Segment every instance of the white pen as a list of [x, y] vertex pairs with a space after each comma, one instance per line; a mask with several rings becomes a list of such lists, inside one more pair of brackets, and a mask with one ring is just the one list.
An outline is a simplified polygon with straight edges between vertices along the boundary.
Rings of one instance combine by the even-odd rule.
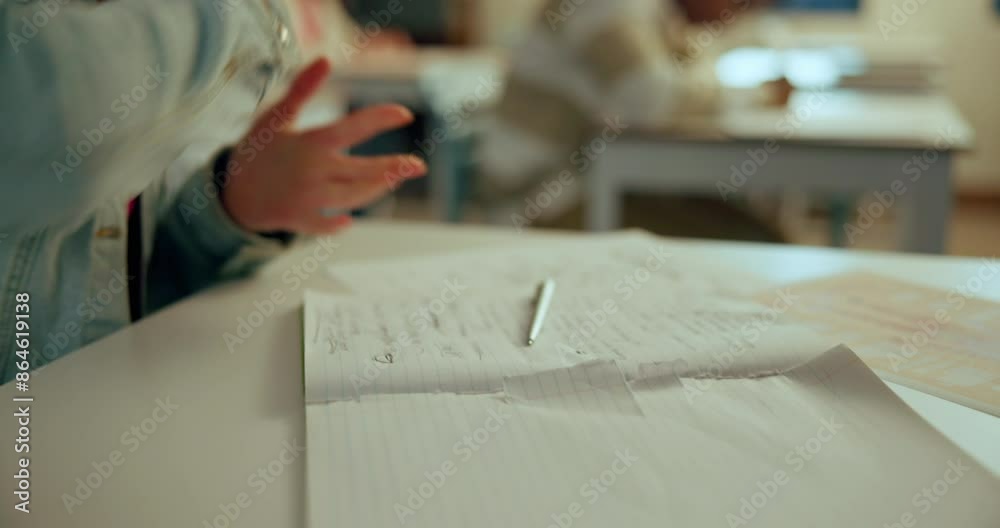
[[526, 345], [531, 346], [536, 340], [544, 323], [555, 289], [555, 283], [553, 279], [547, 279], [539, 285], [535, 306], [535, 310]]

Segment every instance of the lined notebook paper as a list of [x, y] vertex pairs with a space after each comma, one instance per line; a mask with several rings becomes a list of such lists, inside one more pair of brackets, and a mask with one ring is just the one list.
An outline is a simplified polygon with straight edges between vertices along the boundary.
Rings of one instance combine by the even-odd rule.
[[[617, 280], [647, 265], [649, 237], [604, 238], [607, 247], [560, 247], [526, 254], [518, 250], [492, 252], [486, 262], [471, 254], [334, 270], [336, 277], [379, 277], [378, 294], [339, 297], [308, 291], [304, 311], [308, 452], [308, 526], [545, 527], [674, 526], [885, 526], [904, 525], [996, 528], [1000, 521], [1000, 481], [913, 413], [849, 349], [769, 317], [764, 306], [727, 301], [724, 280], [677, 284], [690, 269], [649, 277], [627, 297], [616, 289]], [[507, 273], [514, 268], [555, 275], [560, 287], [541, 338], [532, 348], [524, 346], [534, 284]], [[466, 289], [451, 293], [443, 283], [458, 278]]]

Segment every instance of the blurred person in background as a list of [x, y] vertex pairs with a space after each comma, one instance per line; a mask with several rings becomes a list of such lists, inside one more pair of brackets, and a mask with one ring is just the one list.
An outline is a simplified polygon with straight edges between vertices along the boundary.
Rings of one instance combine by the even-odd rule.
[[[493, 113], [477, 153], [480, 166], [478, 193], [498, 222], [546, 227], [579, 228], [582, 224], [581, 196], [586, 184], [580, 179], [598, 156], [586, 147], [596, 138], [612, 141], [625, 130], [649, 128], [661, 130], [683, 121], [686, 116], [715, 112], [722, 97], [710, 53], [690, 38], [689, 25], [696, 22], [695, 30], [710, 31], [713, 39], [764, 0], [593, 0], [581, 3], [562, 0], [548, 0], [533, 25], [512, 52], [511, 70], [503, 98]], [[674, 223], [662, 219], [672, 214], [691, 224], [690, 206], [656, 199], [647, 207], [625, 207], [626, 215], [648, 208], [655, 224]], [[554, 202], [540, 211], [540, 216], [526, 215], [526, 204], [542, 193], [548, 193]], [[548, 189], [558, 185], [559, 197]], [[705, 206], [699, 201], [693, 209]]]
[[[106, 335], [179, 298], [223, 280], [246, 276], [287, 247], [297, 234], [323, 235], [337, 232], [351, 224], [344, 212], [367, 205], [389, 191], [393, 180], [420, 176], [426, 169], [420, 160], [407, 156], [353, 157], [341, 153], [348, 147], [412, 121], [411, 112], [394, 104], [367, 108], [332, 123], [304, 130], [294, 126], [303, 107], [323, 86], [330, 70], [329, 61], [319, 58], [302, 69], [297, 59], [297, 33], [319, 40], [322, 27], [295, 31], [309, 16], [278, 0], [206, 1], [117, 0], [104, 3], [0, 0], [0, 26], [11, 44], [0, 51], [0, 115], [5, 116], [0, 141], [0, 382], [9, 381], [25, 359], [16, 354], [14, 305], [30, 305], [32, 369]], [[175, 183], [164, 177], [164, 170], [192, 143], [219, 152], [206, 164]], [[232, 142], [222, 143], [220, 129], [237, 131]], [[281, 80], [295, 77], [286, 90]]]

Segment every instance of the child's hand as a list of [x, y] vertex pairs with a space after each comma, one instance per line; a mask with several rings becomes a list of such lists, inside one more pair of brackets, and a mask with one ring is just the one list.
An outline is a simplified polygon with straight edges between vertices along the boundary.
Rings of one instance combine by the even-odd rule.
[[311, 234], [331, 233], [350, 224], [350, 216], [324, 216], [324, 210], [348, 211], [368, 205], [392, 190], [399, 181], [423, 176], [427, 166], [418, 158], [406, 155], [394, 155], [375, 157], [356, 157], [342, 153], [344, 149], [363, 142], [380, 133], [410, 124], [414, 116], [400, 105], [379, 105], [360, 110], [324, 127], [303, 131], [292, 130], [292, 126], [304, 105], [323, 85], [330, 71], [330, 63], [325, 59], [318, 59], [300, 73], [283, 100], [258, 120], [246, 137], [233, 152], [230, 161], [230, 180], [223, 185], [222, 203], [234, 221], [247, 230], [258, 232], [287, 231]]

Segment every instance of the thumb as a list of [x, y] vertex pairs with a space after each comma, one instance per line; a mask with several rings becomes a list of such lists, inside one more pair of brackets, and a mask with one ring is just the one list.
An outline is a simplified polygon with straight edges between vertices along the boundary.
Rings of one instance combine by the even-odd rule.
[[261, 116], [255, 124], [254, 129], [259, 128], [270, 122], [269, 118], [273, 115], [279, 117], [284, 127], [291, 126], [297, 119], [303, 108], [324, 84], [331, 71], [331, 65], [328, 59], [321, 57], [312, 62], [296, 76], [283, 99], [274, 105], [268, 112]]

